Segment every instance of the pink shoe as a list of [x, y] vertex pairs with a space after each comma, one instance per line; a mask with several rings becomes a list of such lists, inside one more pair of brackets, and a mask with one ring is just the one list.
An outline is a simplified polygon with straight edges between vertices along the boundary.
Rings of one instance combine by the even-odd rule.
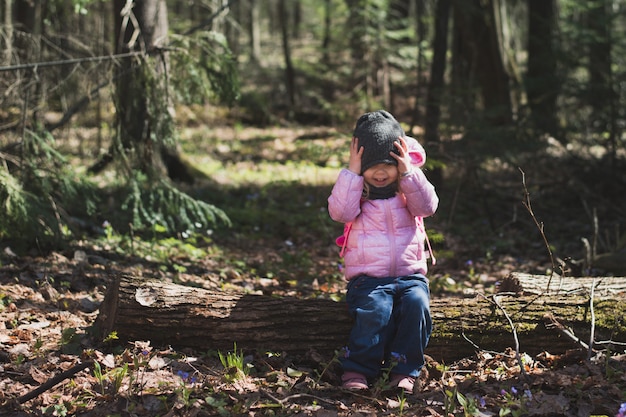
[[366, 377], [362, 374], [357, 372], [346, 371], [342, 376], [342, 387], [347, 389], [354, 390], [365, 390], [369, 388]]
[[389, 384], [393, 387], [397, 387], [403, 390], [405, 393], [412, 394], [413, 392], [415, 382], [415, 378], [410, 376], [398, 374], [393, 374]]

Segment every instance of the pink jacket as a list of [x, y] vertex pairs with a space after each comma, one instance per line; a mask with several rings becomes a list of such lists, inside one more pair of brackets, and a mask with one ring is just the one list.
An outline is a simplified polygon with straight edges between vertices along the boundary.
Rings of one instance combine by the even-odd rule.
[[344, 274], [347, 280], [363, 274], [374, 277], [394, 277], [427, 272], [427, 261], [424, 246], [426, 236], [421, 221], [421, 217], [431, 216], [436, 211], [439, 200], [433, 185], [428, 181], [421, 169], [414, 167], [412, 173], [400, 179], [399, 187], [401, 192], [392, 198], [376, 200], [361, 200], [364, 178], [346, 169], [342, 169], [328, 199], [329, 214], [333, 220], [344, 223], [352, 223], [347, 239], [344, 256], [345, 270]]

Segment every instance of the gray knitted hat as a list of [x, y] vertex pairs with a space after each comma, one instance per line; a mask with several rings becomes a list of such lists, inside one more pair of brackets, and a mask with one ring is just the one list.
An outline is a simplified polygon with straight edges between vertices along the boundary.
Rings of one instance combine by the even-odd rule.
[[390, 155], [391, 150], [398, 155], [394, 142], [398, 141], [398, 137], [404, 137], [405, 133], [399, 123], [391, 114], [384, 110], [375, 111], [363, 114], [357, 121], [353, 136], [358, 138], [359, 147], [364, 147], [361, 163], [361, 174], [370, 167], [380, 163], [385, 163], [397, 165], [397, 161]]

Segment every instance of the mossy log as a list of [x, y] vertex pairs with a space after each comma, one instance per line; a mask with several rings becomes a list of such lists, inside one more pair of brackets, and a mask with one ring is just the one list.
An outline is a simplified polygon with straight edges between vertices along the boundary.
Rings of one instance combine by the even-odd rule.
[[[313, 348], [321, 353], [331, 353], [345, 345], [352, 323], [344, 303], [325, 299], [305, 299], [286, 296], [278, 297], [225, 292], [154, 281], [132, 276], [119, 276], [110, 284], [100, 309], [97, 324], [103, 336], [115, 331], [121, 340], [148, 340], [157, 345], [227, 351], [236, 343], [238, 349], [249, 349], [279, 352], [303, 353]], [[426, 353], [436, 360], [448, 362], [470, 356], [478, 349], [502, 352], [516, 344], [507, 316], [515, 325], [520, 351], [533, 355], [545, 351], [555, 354], [583, 345], [554, 327], [555, 319], [584, 343], [588, 343], [591, 326], [591, 305], [595, 316], [595, 341], [626, 341], [626, 322], [623, 293], [610, 297], [595, 298], [592, 305], [588, 296], [576, 295], [555, 295], [543, 296], [505, 293], [497, 296], [497, 305], [492, 297], [479, 296], [471, 298], [433, 298], [431, 302], [434, 330]], [[534, 277], [539, 281], [546, 277]]]

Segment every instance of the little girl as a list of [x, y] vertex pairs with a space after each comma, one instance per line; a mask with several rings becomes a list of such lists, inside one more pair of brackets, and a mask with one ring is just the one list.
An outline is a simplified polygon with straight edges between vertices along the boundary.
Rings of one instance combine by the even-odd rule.
[[391, 369], [389, 384], [412, 394], [415, 380], [424, 364], [424, 352], [432, 330], [427, 273], [427, 255], [424, 249], [425, 235], [421, 217], [433, 215], [438, 205], [438, 196], [420, 168], [425, 161], [425, 152], [415, 139], [406, 136], [400, 125], [393, 116], [384, 110], [363, 114], [357, 121], [350, 148], [349, 167], [341, 170], [328, 200], [329, 213], [332, 219], [346, 224], [343, 236], [336, 242], [342, 245], [345, 267], [345, 278], [348, 282], [346, 300], [351, 314], [355, 320], [344, 357], [340, 359], [344, 372], [342, 376], [343, 387], [350, 389], [368, 389], [368, 382], [378, 377], [382, 369]]

